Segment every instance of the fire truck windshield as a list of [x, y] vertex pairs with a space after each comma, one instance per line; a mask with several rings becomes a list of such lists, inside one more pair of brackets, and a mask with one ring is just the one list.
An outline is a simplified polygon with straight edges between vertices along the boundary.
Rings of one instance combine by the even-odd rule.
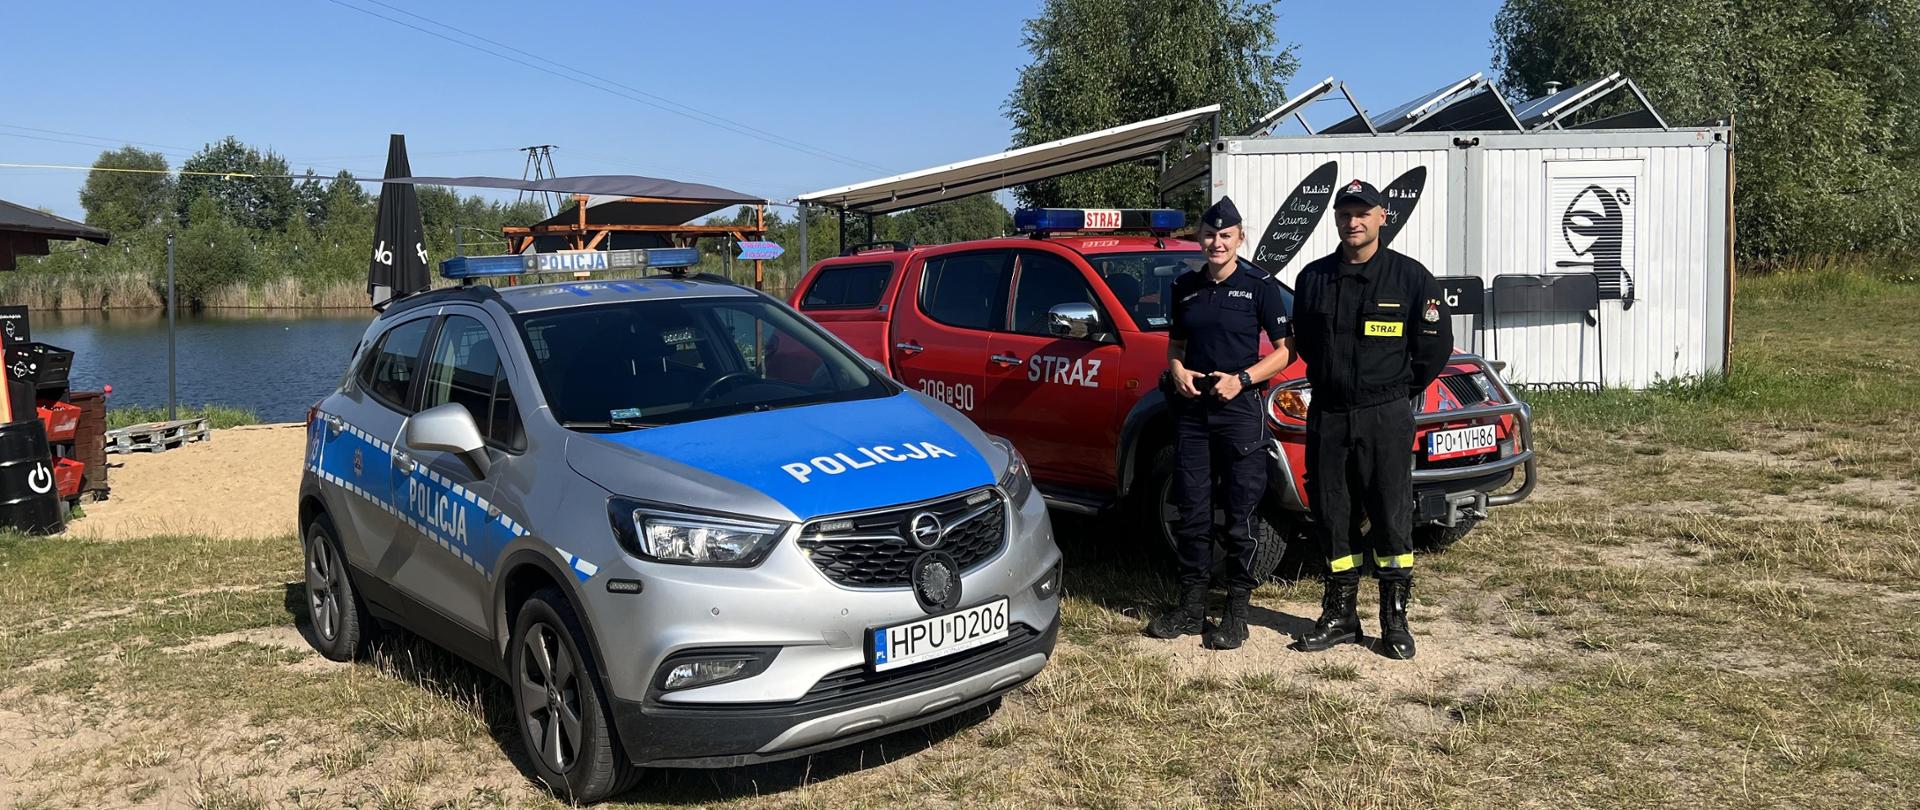
[[[1174, 279], [1182, 273], [1198, 269], [1205, 263], [1204, 254], [1198, 251], [1154, 251], [1089, 255], [1085, 259], [1101, 277], [1120, 304], [1131, 316], [1137, 327], [1144, 331], [1164, 331], [1170, 328], [1172, 307], [1171, 288]], [[1293, 293], [1283, 284], [1283, 303], [1288, 313], [1292, 311]], [[1242, 258], [1238, 265], [1243, 269], [1255, 266]]]

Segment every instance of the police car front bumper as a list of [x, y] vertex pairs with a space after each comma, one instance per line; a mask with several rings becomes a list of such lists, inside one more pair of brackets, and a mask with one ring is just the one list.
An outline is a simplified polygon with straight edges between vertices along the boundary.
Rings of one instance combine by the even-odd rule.
[[924, 725], [980, 707], [1027, 682], [1043, 669], [1055, 646], [1059, 625], [1058, 613], [1043, 631], [1022, 627], [1023, 633], [1009, 641], [925, 671], [848, 686], [842, 691], [783, 704], [689, 705], [615, 699], [611, 702], [615, 725], [629, 759], [637, 765], [657, 767], [722, 768], [794, 758]]

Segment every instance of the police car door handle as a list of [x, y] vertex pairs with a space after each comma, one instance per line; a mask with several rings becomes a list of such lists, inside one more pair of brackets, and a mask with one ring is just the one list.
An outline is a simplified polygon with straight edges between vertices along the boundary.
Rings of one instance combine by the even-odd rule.
[[337, 436], [344, 430], [344, 424], [342, 419], [335, 415], [329, 414], [324, 417], [324, 421], [327, 427], [329, 436]]
[[417, 469], [417, 462], [406, 452], [395, 449], [392, 456], [395, 467], [407, 474], [411, 474]]
[[924, 350], [924, 347], [915, 341], [906, 341], [904, 342], [898, 342], [893, 345], [896, 350], [905, 354], [916, 354]]
[[990, 361], [996, 364], [1004, 366], [1015, 366], [1021, 363], [1020, 357], [1011, 353], [996, 354], [989, 357]]

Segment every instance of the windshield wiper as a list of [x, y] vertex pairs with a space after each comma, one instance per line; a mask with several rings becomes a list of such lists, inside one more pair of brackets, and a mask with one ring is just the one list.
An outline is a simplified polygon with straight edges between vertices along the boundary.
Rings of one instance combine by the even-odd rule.
[[563, 421], [559, 424], [564, 428], [578, 430], [628, 430], [658, 427], [658, 423], [623, 420], [594, 421], [586, 420]]

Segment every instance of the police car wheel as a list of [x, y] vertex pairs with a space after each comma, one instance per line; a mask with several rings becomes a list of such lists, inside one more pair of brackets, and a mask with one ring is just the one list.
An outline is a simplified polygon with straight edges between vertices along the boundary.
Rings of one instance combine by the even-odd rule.
[[331, 518], [322, 512], [308, 525], [303, 545], [308, 617], [311, 627], [310, 644], [328, 660], [351, 661], [363, 652], [368, 634], [368, 616], [350, 577]]
[[630, 788], [638, 773], [620, 750], [611, 722], [611, 713], [601, 693], [597, 670], [588, 656], [581, 625], [568, 599], [559, 591], [550, 587], [534, 593], [519, 609], [509, 647], [510, 687], [515, 694], [516, 715], [523, 744], [541, 780], [563, 799], [583, 803], [595, 802]]
[[[1176, 463], [1174, 447], [1166, 446], [1159, 449], [1153, 457], [1145, 487], [1141, 492], [1141, 509], [1147, 512], [1152, 525], [1157, 527], [1160, 541], [1157, 545], [1176, 558], [1178, 554], [1175, 526], [1178, 520], [1178, 508], [1173, 499], [1173, 482]], [[1270, 510], [1263, 508], [1257, 511], [1251, 529], [1256, 544], [1252, 572], [1256, 580], [1263, 582], [1272, 576], [1286, 554], [1292, 532], [1290, 523], [1276, 519]], [[1216, 543], [1213, 575], [1218, 585], [1225, 572], [1225, 551]], [[1216, 526], [1223, 518], [1216, 509]]]
[[1465, 537], [1479, 522], [1479, 518], [1462, 518], [1452, 527], [1436, 525], [1416, 527], [1413, 532], [1413, 540], [1415, 549], [1422, 552], [1433, 553], [1444, 551]]

